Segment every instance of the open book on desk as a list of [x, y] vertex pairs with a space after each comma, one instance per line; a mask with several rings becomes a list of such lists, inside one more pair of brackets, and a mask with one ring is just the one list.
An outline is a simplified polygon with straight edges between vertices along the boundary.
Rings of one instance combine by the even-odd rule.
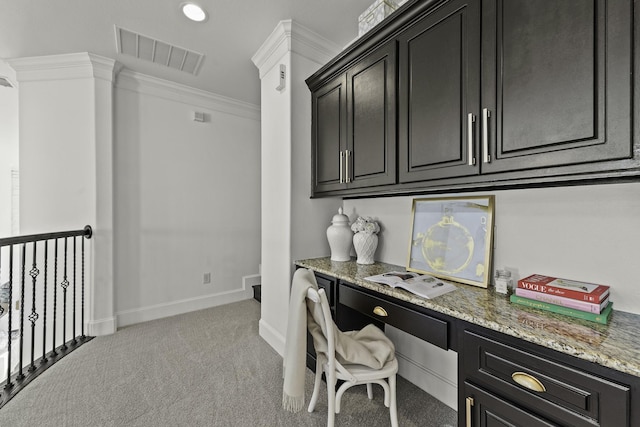
[[422, 275], [411, 272], [401, 272], [393, 271], [382, 274], [368, 277], [364, 279], [374, 282], [388, 285], [394, 288], [400, 288], [424, 298], [429, 299], [448, 293], [456, 289], [456, 286], [446, 281], [427, 275]]

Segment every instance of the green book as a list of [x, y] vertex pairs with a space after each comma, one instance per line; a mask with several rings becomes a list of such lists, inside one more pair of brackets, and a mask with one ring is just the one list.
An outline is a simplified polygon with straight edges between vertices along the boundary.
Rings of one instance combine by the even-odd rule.
[[519, 296], [513, 294], [509, 297], [511, 302], [529, 307], [552, 312], [580, 319], [596, 322], [602, 324], [607, 324], [611, 315], [613, 302], [609, 302], [602, 312], [598, 314], [583, 311], [575, 309], [535, 300]]

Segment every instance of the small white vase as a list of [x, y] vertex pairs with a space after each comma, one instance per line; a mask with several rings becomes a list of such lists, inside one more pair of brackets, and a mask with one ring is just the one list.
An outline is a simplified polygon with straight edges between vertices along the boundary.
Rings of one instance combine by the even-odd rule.
[[353, 242], [357, 257], [356, 263], [361, 264], [374, 264], [374, 256], [378, 243], [378, 234], [359, 232], [353, 235]]
[[332, 225], [327, 228], [327, 237], [331, 252], [331, 261], [348, 261], [351, 259], [350, 254], [353, 233], [349, 225], [349, 218], [343, 213], [342, 208], [339, 207], [338, 214], [333, 216]]

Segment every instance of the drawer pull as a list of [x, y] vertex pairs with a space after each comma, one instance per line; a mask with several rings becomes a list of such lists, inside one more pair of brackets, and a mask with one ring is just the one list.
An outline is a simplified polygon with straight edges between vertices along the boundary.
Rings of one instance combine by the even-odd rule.
[[530, 390], [538, 392], [546, 392], [546, 389], [542, 383], [536, 378], [526, 373], [522, 372], [514, 372], [511, 376], [514, 381], [520, 385]]
[[383, 317], [387, 317], [388, 315], [387, 311], [383, 308], [379, 306], [377, 306], [373, 309], [373, 313], [379, 316]]

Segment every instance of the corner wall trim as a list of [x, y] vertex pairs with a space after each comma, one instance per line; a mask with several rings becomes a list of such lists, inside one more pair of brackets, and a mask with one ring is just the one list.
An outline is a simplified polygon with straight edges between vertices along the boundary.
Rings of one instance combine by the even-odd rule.
[[87, 335], [92, 336], [99, 336], [108, 335], [112, 334], [116, 332], [116, 320], [115, 316], [110, 318], [102, 319], [90, 321], [87, 322]]
[[281, 356], [283, 356], [285, 347], [285, 338], [273, 328], [262, 319], [259, 322], [259, 335]]

